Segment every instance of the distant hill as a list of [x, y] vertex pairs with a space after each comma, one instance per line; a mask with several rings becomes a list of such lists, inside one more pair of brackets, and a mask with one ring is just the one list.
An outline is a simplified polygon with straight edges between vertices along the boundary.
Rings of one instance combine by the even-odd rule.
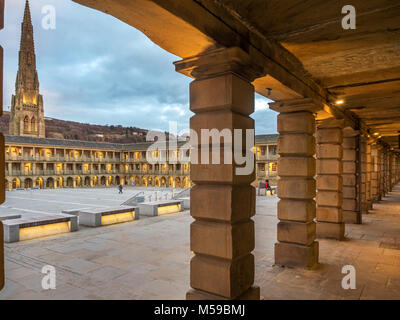
[[[115, 143], [134, 143], [146, 141], [147, 130], [134, 127], [127, 127], [108, 125], [96, 125], [62, 120], [50, 118], [45, 118], [46, 132], [46, 137], [49, 138], [66, 139], [88, 141], [106, 142]], [[2, 117], [0, 117], [0, 132], [8, 135], [9, 129], [10, 112], [4, 112]]]

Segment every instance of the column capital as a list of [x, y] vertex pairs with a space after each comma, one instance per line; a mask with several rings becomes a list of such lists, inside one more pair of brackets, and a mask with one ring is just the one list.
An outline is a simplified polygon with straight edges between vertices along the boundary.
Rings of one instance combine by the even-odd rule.
[[310, 98], [303, 98], [301, 99], [282, 100], [275, 102], [269, 104], [269, 108], [274, 111], [282, 113], [286, 113], [306, 111], [313, 113], [317, 113], [319, 111], [324, 109], [324, 105], [318, 102], [317, 102]]
[[174, 63], [176, 71], [196, 79], [205, 79], [229, 73], [234, 73], [252, 83], [256, 78], [260, 78], [266, 74], [263, 67], [256, 65], [245, 51], [237, 47], [232, 47], [230, 48], [221, 48], [214, 50], [208, 51], [202, 54], [196, 56], [183, 59]]

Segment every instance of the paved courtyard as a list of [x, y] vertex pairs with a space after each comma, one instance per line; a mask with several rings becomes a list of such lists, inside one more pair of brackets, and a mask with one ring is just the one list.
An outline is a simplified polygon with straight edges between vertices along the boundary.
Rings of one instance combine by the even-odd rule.
[[[189, 245], [189, 226], [192, 220], [188, 211], [179, 214], [143, 219], [128, 223], [93, 229], [82, 227], [78, 232], [6, 245], [6, 286], [0, 293], [0, 299], [184, 299], [189, 286], [189, 263], [191, 256]], [[346, 225], [347, 241], [320, 240], [320, 266], [314, 270], [289, 269], [273, 266], [273, 248], [276, 241], [276, 211], [277, 197], [258, 197], [257, 202], [257, 213], [254, 219], [256, 224], [256, 278], [255, 283], [261, 287], [261, 294], [264, 299], [400, 299], [400, 185], [391, 194], [375, 207], [371, 214], [364, 216], [364, 225]], [[0, 207], [0, 215], [11, 212], [28, 215], [53, 214], [68, 208], [78, 208], [82, 206], [116, 206], [138, 192], [140, 188], [127, 188], [122, 196], [114, 189], [72, 189], [7, 192], [7, 202]], [[57, 271], [57, 290], [44, 291], [41, 287], [42, 277], [41, 270], [44, 265], [53, 265]], [[341, 284], [344, 275], [341, 271], [344, 265], [354, 265], [357, 274], [356, 290], [343, 290]], [[145, 189], [147, 194], [154, 194], [156, 189]]]

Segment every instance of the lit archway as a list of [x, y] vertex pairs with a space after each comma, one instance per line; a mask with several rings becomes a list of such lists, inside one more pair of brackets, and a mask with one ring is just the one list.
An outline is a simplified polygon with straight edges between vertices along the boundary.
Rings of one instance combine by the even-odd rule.
[[43, 189], [43, 179], [39, 177], [39, 178], [36, 179], [36, 187], [40, 187], [38, 188]]
[[46, 184], [46, 188], [48, 188], [53, 189], [54, 187], [54, 179], [50, 177], [50, 178], [47, 179]]

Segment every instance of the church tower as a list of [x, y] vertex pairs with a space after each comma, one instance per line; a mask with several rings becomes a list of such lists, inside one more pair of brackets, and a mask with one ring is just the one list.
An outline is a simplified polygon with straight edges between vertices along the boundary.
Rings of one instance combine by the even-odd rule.
[[45, 128], [43, 102], [43, 97], [39, 93], [39, 82], [36, 67], [36, 60], [33, 35], [33, 28], [30, 11], [29, 1], [27, 0], [26, 3], [22, 27], [19, 57], [18, 74], [17, 72], [15, 95], [12, 96], [10, 121], [9, 126], [9, 131], [10, 135], [27, 136], [40, 137], [45, 138]]

